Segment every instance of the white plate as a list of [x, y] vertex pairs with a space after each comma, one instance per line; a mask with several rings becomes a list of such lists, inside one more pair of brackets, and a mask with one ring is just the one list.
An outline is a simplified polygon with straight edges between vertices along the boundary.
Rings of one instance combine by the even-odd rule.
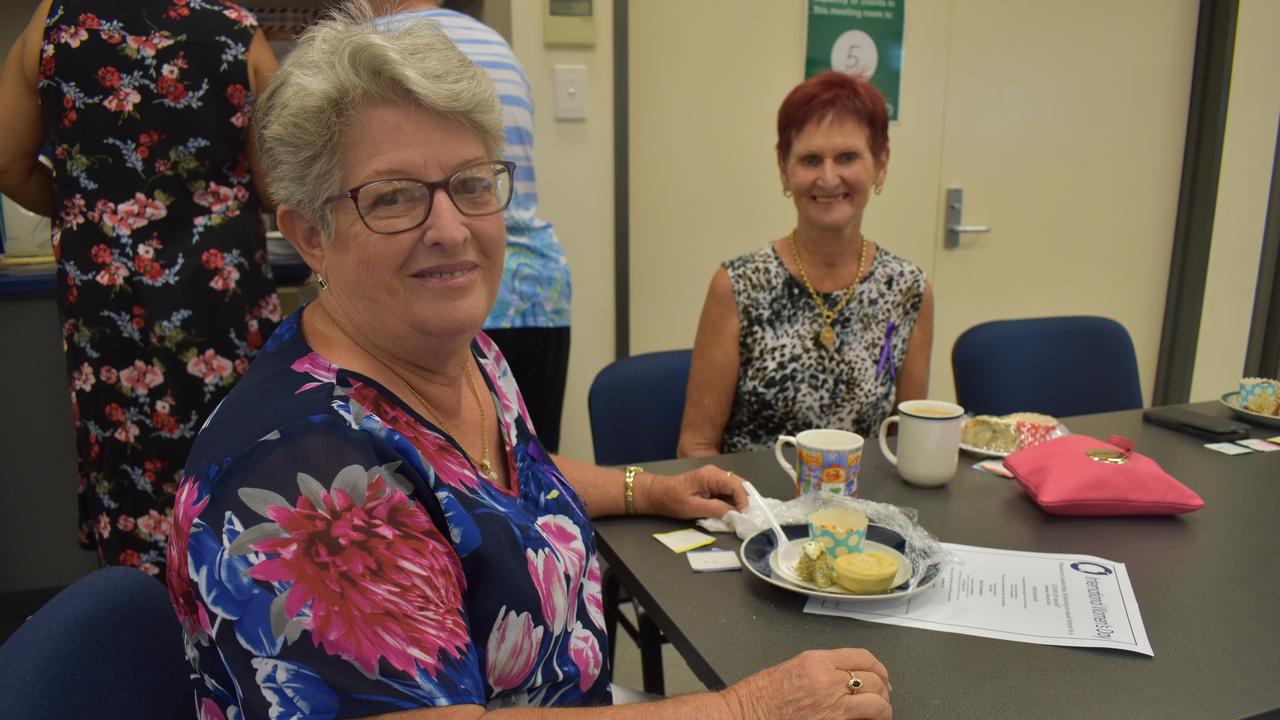
[[[776, 549], [769, 557], [770, 567], [774, 573], [796, 585], [817, 591], [851, 597], [855, 599], [868, 596], [866, 594], [852, 593], [837, 584], [824, 589], [815, 584], [804, 580], [797, 574], [795, 566], [783, 561], [784, 551]], [[881, 552], [895, 558], [898, 562], [898, 570], [890, 587], [897, 587], [910, 579], [912, 567], [909, 559], [896, 550], [883, 544], [864, 540], [864, 550]], [[807, 537], [790, 541], [791, 550], [797, 556], [803, 552], [803, 545], [809, 541]]]
[[1002, 458], [1007, 457], [1011, 453], [978, 448], [965, 443], [960, 443], [960, 449], [977, 456], [988, 458]]
[[[843, 601], [871, 601], [907, 597], [928, 588], [941, 574], [941, 563], [937, 562], [928, 568], [919, 585], [912, 587], [903, 585], [910, 577], [910, 566], [902, 555], [886, 545], [872, 541], [863, 541], [879, 550], [886, 550], [900, 558], [900, 573], [894, 580], [900, 584], [885, 592], [877, 594], [852, 594], [839, 587], [819, 589], [814, 585], [802, 581], [791, 572], [776, 566], [776, 542], [772, 530], [765, 530], [745, 540], [740, 549], [740, 557], [745, 567], [752, 573], [769, 584], [794, 592], [810, 596]], [[784, 527], [793, 544], [806, 542], [808, 529], [806, 525], [788, 525]], [[795, 578], [794, 583], [788, 576]]]
[[1253, 422], [1273, 427], [1280, 428], [1280, 417], [1267, 415], [1255, 412], [1242, 408], [1239, 403], [1239, 391], [1224, 393], [1219, 400], [1232, 410], [1238, 416], [1246, 421]]

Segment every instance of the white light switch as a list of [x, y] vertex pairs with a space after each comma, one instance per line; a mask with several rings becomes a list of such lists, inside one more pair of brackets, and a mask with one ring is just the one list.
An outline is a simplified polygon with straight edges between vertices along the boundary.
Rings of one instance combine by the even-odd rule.
[[555, 115], [557, 120], [582, 120], [587, 118], [587, 68], [583, 65], [555, 65]]

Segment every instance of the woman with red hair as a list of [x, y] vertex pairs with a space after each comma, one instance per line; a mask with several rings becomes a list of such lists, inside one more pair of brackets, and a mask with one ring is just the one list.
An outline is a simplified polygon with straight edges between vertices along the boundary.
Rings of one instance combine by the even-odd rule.
[[701, 456], [771, 447], [778, 434], [816, 427], [841, 428], [870, 437], [899, 401], [926, 397], [934, 302], [922, 269], [879, 246], [861, 233], [864, 213], [871, 196], [881, 194], [889, 161], [888, 116], [883, 96], [865, 79], [827, 71], [806, 80], [791, 91], [778, 110], [777, 160], [783, 195], [795, 203], [796, 228], [762, 248], [724, 263], [713, 276], [698, 328], [679, 446], [680, 456]]

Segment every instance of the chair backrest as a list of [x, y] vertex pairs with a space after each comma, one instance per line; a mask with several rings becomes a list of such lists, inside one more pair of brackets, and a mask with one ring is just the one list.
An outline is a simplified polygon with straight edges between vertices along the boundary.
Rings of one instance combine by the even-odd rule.
[[643, 354], [618, 360], [603, 368], [592, 383], [588, 397], [588, 407], [596, 464], [615, 465], [674, 458], [682, 419], [692, 351], [687, 349]]
[[133, 568], [110, 567], [91, 572], [54, 596], [49, 602], [22, 624], [0, 648], [0, 717], [9, 720], [94, 718], [98, 720], [167, 720], [195, 717], [194, 688], [179, 623], [163, 583]]
[[957, 402], [971, 413], [997, 415], [1020, 411], [1040, 412], [1059, 417], [1139, 408], [1143, 406], [1137, 361], [1131, 338], [1123, 326], [1107, 317], [1071, 316], [987, 322], [968, 329], [956, 341], [951, 355]]

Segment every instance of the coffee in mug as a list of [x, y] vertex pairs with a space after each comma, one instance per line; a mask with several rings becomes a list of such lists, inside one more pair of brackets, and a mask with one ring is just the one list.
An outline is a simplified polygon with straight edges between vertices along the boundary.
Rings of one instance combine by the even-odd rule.
[[[912, 400], [899, 404], [899, 415], [892, 416], [883, 421], [879, 430], [880, 447], [886, 458], [898, 468], [899, 475], [907, 482], [918, 486], [931, 487], [945, 484], [954, 476], [957, 467], [964, 408], [952, 403], [933, 400]], [[889, 449], [887, 439], [888, 428], [895, 423], [899, 423], [897, 455]]]
[[[775, 456], [779, 464], [796, 483], [798, 497], [813, 493], [823, 493], [852, 497], [858, 494], [858, 472], [860, 468], [864, 439], [856, 433], [834, 429], [810, 429], [797, 434], [780, 436], [775, 443]], [[782, 449], [786, 445], [794, 445], [797, 450], [797, 458], [794, 466], [785, 458]]]

